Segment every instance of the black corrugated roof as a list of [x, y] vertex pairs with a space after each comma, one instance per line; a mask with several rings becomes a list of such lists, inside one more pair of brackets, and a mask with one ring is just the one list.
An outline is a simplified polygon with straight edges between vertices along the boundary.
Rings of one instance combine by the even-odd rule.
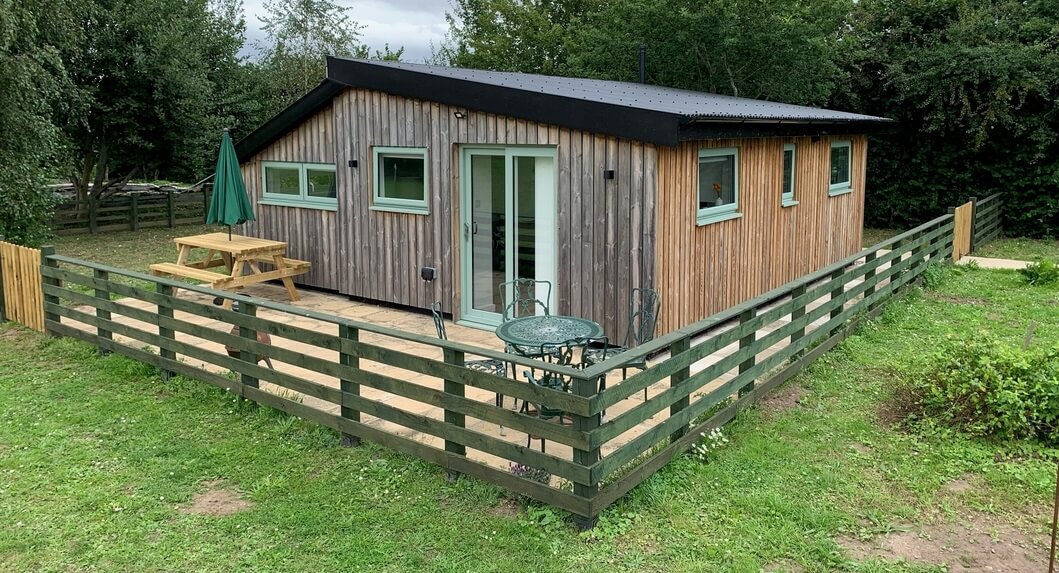
[[585, 101], [680, 115], [689, 119], [729, 119], [888, 122], [886, 118], [790, 104], [692, 91], [637, 83], [457, 68], [408, 63], [344, 59], [343, 61], [499, 87], [531, 93], [552, 95]]
[[505, 72], [498, 72], [396, 62], [327, 57], [327, 78], [322, 84], [239, 142], [236, 147], [240, 159], [251, 156], [322, 108], [345, 86], [376, 90], [400, 96], [432, 101], [470, 110], [494, 113], [554, 125], [664, 145], [675, 145], [683, 140], [747, 137], [864, 133], [887, 129], [889, 119], [846, 112], [634, 83]]

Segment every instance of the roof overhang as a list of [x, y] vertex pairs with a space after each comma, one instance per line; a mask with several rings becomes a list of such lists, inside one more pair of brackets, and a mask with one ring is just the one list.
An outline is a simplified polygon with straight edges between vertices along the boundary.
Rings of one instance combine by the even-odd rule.
[[685, 119], [680, 125], [680, 141], [734, 138], [777, 137], [871, 134], [892, 133], [898, 125], [891, 120], [871, 121], [799, 120], [752, 120], [736, 118], [728, 119], [700, 118], [698, 119]]
[[236, 153], [240, 161], [244, 161], [260, 151], [284, 135], [296, 126], [330, 104], [334, 97], [346, 87], [342, 84], [326, 78], [319, 85], [242, 139], [235, 146]]

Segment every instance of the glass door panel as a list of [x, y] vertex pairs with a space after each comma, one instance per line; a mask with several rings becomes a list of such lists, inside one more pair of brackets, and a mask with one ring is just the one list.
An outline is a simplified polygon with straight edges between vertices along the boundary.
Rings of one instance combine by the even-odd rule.
[[506, 280], [507, 263], [505, 250], [505, 223], [508, 206], [506, 184], [505, 156], [501, 155], [475, 153], [469, 159], [471, 176], [470, 185], [470, 249], [472, 309], [490, 313], [502, 312], [499, 285]]

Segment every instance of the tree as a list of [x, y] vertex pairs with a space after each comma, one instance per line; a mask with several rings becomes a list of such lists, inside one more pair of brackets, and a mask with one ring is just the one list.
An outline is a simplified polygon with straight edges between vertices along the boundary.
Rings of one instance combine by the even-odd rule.
[[53, 115], [65, 111], [64, 93], [69, 87], [66, 70], [60, 56], [64, 46], [74, 41], [78, 30], [73, 24], [73, 6], [64, 0], [24, 0], [20, 2], [0, 1], [0, 236], [19, 244], [37, 245], [48, 236], [53, 203], [50, 191], [43, 187], [45, 174], [54, 171], [59, 151], [60, 132], [52, 121]]
[[210, 142], [216, 138], [220, 122], [213, 116], [217, 111], [217, 78], [233, 65], [238, 39], [235, 30], [219, 21], [206, 0], [96, 0], [81, 3], [80, 28], [86, 30], [79, 43], [63, 54], [74, 88], [71, 92], [71, 112], [63, 128], [69, 147], [69, 172], [81, 199], [88, 198], [94, 202], [122, 188], [134, 176], [191, 178], [208, 171]]
[[1059, 227], [1059, 4], [1045, 0], [933, 0], [911, 3], [888, 0], [862, 0], [855, 10], [845, 64], [854, 80], [835, 102], [865, 112], [897, 119], [901, 130], [893, 136], [873, 139], [869, 156], [867, 222], [903, 227], [933, 216], [968, 196], [983, 197], [998, 191], [1006, 192], [1005, 230], [1018, 234], [1055, 236]]
[[452, 11], [445, 15], [450, 29], [447, 40], [433, 54], [432, 61], [438, 64], [473, 68], [547, 74], [563, 73], [568, 49], [565, 44], [569, 29], [579, 17], [598, 8], [604, 3], [600, 0], [456, 0]]
[[[259, 96], [269, 116], [277, 113], [318, 85], [326, 75], [326, 55], [368, 58], [369, 49], [360, 39], [361, 26], [350, 18], [350, 8], [340, 6], [332, 0], [270, 0], [263, 5], [267, 15], [260, 17], [267, 42], [257, 44], [262, 55], [257, 72], [262, 79]], [[387, 45], [386, 52], [392, 54]]]

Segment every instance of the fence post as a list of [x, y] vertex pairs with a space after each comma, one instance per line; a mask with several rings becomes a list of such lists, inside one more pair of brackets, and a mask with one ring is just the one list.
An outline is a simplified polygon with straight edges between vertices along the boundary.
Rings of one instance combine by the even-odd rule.
[[95, 234], [97, 227], [97, 212], [98, 202], [95, 192], [89, 194], [88, 198], [89, 220], [89, 230], [90, 234]]
[[[744, 335], [739, 341], [739, 350], [750, 348], [756, 340], [756, 330], [754, 330]], [[756, 354], [752, 354], [741, 363], [738, 370], [739, 374], [743, 374], [752, 368], [756, 362]], [[739, 321], [740, 325], [746, 324], [756, 316], [756, 308], [751, 308], [744, 311], [740, 314]], [[741, 397], [753, 390], [756, 381], [752, 380], [739, 389], [738, 396]]]
[[138, 219], [139, 215], [138, 203], [139, 193], [135, 193], [131, 195], [130, 210], [130, 227], [132, 231], [138, 231], [139, 227], [139, 223]]
[[[845, 283], [842, 282], [830, 292], [830, 300], [834, 301], [841, 298], [845, 290]], [[834, 319], [841, 315], [844, 309], [844, 304], [839, 304], [830, 311], [829, 319]], [[845, 274], [845, 268], [840, 268], [832, 272], [830, 276], [832, 280], [840, 279]], [[837, 325], [828, 333], [832, 336], [838, 333], [841, 329], [841, 325]]]
[[[863, 281], [869, 285], [866, 289], [862, 297], [866, 299], [873, 295], [876, 289], [875, 286], [875, 282], [876, 268], [872, 268], [865, 272]], [[876, 251], [865, 255], [865, 264], [872, 263], [877, 257]], [[867, 307], [869, 313], [872, 311], [881, 303], [877, 302], [875, 303], [869, 303]]]
[[213, 186], [207, 183], [203, 185], [202, 189], [203, 197], [203, 215], [204, 221], [207, 216], [209, 211], [210, 199], [210, 191]]
[[167, 201], [168, 223], [168, 228], [173, 228], [175, 225], [174, 198], [173, 189], [167, 189]]
[[[240, 302], [236, 311], [249, 317], [256, 317], [256, 313], [257, 305], [250, 303]], [[239, 326], [239, 332], [241, 337], [248, 340], [257, 341], [257, 331], [252, 328], [244, 326]], [[259, 388], [259, 379], [246, 373], [240, 373], [241, 383], [245, 386]], [[239, 351], [239, 360], [253, 364], [257, 364], [259, 358], [255, 353], [248, 351]]]
[[[7, 320], [5, 312], [6, 305], [5, 298], [3, 277], [4, 275], [4, 254], [3, 256], [4, 249], [3, 245], [0, 245], [0, 324]], [[4, 242], [4, 236], [0, 234], [0, 243]]]
[[[463, 352], [445, 348], [443, 352], [446, 364], [463, 367], [465, 356]], [[465, 415], [445, 409], [444, 418], [445, 423], [461, 428], [465, 427]], [[447, 378], [444, 381], [444, 393], [463, 397], [465, 390], [463, 384]], [[466, 455], [466, 447], [462, 444], [445, 439], [445, 451], [459, 455]], [[450, 482], [456, 481], [460, 476], [459, 472], [447, 468], [447, 477]]]
[[[60, 322], [59, 315], [49, 311], [49, 304], [58, 306], [60, 302], [57, 296], [45, 293], [43, 296], [44, 306], [44, 316], [45, 322], [44, 329], [49, 335], [53, 335], [48, 331], [47, 324], [49, 321], [54, 322]], [[55, 253], [55, 248], [52, 246], [43, 246], [41, 249], [41, 262], [42, 268], [46, 267], [57, 270], [59, 264], [51, 258]], [[42, 285], [49, 285], [57, 287], [61, 286], [59, 278], [42, 276]]]
[[[359, 339], [358, 329], [341, 323], [339, 327], [340, 345], [340, 352], [339, 356], [341, 365], [359, 369], [359, 355], [348, 350], [347, 346], [354, 345]], [[359, 396], [359, 384], [349, 379], [342, 378], [340, 382], [342, 397], [341, 416], [352, 421], [360, 422], [360, 412], [345, 405], [346, 400], [345, 394], [355, 395]], [[354, 447], [360, 445], [360, 437], [343, 432], [340, 439], [340, 446], [345, 447]]]
[[[671, 359], [682, 353], [687, 352], [690, 348], [690, 337], [686, 336], [677, 340], [670, 345], [669, 351]], [[681, 369], [670, 376], [670, 387], [674, 388], [679, 386], [690, 377], [690, 366]], [[690, 403], [690, 396], [686, 396], [673, 403], [670, 407], [670, 417], [674, 416], [682, 410], [688, 407]], [[687, 431], [686, 426], [679, 429], [670, 435], [670, 441], [675, 442], [685, 435]]]
[[[597, 413], [587, 416], [573, 415], [573, 429], [578, 432], [590, 433], [600, 426], [601, 414]], [[592, 396], [598, 392], [598, 383], [596, 379], [574, 378], [572, 382], [573, 394], [587, 398]], [[596, 447], [588, 450], [574, 449], [574, 463], [584, 467], [591, 467], [600, 460], [600, 448]], [[595, 480], [590, 480], [591, 483], [573, 483], [574, 494], [588, 500], [592, 500], [598, 495], [599, 487]], [[583, 516], [574, 514], [573, 520], [576, 527], [583, 531], [593, 528], [598, 523], [598, 514]]]
[[[163, 298], [163, 302], [159, 302], [157, 306], [157, 313], [160, 318], [173, 318], [174, 314], [172, 306], [166, 301], [174, 295], [174, 288], [166, 284], [156, 283], [156, 289], [158, 293]], [[162, 320], [160, 320], [158, 330], [160, 338], [175, 340], [175, 330], [162, 326]], [[176, 354], [174, 350], [165, 349], [160, 347], [159, 351], [161, 357], [167, 359], [176, 361]], [[175, 373], [169, 370], [162, 368], [160, 374], [162, 381], [167, 381], [173, 377]]]
[[[97, 285], [94, 293], [96, 298], [102, 300], [110, 302], [110, 294], [108, 290]], [[97, 326], [97, 337], [101, 340], [112, 341], [113, 337], [111, 332], [100, 326]], [[93, 275], [96, 281], [109, 281], [109, 272], [99, 269], [93, 269]], [[96, 309], [96, 317], [102, 320], [111, 320], [111, 311], [98, 307]], [[105, 348], [106, 343], [99, 343], [97, 346], [98, 355], [105, 356], [110, 353], [109, 348]]]
[[[792, 310], [790, 319], [792, 323], [804, 317], [806, 308], [804, 303]], [[806, 294], [806, 285], [803, 283], [793, 289], [791, 295], [792, 301]], [[803, 337], [805, 333], [805, 327], [803, 326], [793, 331], [790, 337], [790, 343], [793, 344]], [[790, 358], [791, 363], [798, 360], [805, 351], [799, 351]]]
[[970, 236], [970, 252], [973, 253], [976, 247], [975, 243], [976, 239], [977, 215], [977, 197], [969, 197], [969, 201], [971, 204], [971, 213]]

